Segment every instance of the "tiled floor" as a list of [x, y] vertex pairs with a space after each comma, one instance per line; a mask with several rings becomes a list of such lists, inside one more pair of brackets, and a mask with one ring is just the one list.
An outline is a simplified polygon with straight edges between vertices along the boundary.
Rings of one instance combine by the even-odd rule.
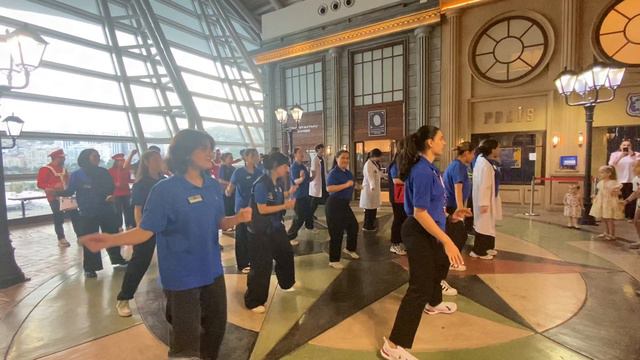
[[[500, 253], [493, 262], [465, 257], [468, 271], [450, 274], [448, 281], [459, 290], [460, 295], [446, 299], [458, 303], [459, 311], [453, 315], [423, 316], [413, 349], [419, 359], [640, 359], [640, 300], [634, 292], [640, 288], [640, 256], [626, 247], [626, 243], [591, 240], [592, 232], [565, 229], [558, 213], [545, 213], [536, 219], [525, 219], [516, 213], [521, 209], [507, 208], [510, 213], [499, 225], [497, 243]], [[391, 212], [385, 208], [379, 212], [379, 232], [359, 235], [358, 251], [363, 257], [340, 271], [327, 267], [328, 236], [325, 229], [315, 233], [303, 231], [300, 235], [301, 244], [296, 249], [296, 291], [288, 294], [279, 290], [274, 277], [266, 315], [256, 315], [242, 306], [246, 278], [235, 270], [233, 239], [227, 235], [222, 238], [228, 302], [229, 321], [220, 359], [378, 359], [377, 349], [391, 327], [408, 278], [406, 258], [388, 253]], [[163, 317], [164, 300], [157, 279], [157, 267], [153, 264], [136, 295], [133, 318], [119, 319], [113, 307], [123, 272], [115, 270], [103, 271], [97, 279], [85, 280], [79, 270], [79, 252], [73, 239], [71, 249], [58, 249], [50, 226], [13, 230], [18, 261], [32, 281], [0, 292], [0, 355], [7, 359], [166, 359], [168, 327]], [[632, 224], [620, 223], [620, 237], [635, 240]]]

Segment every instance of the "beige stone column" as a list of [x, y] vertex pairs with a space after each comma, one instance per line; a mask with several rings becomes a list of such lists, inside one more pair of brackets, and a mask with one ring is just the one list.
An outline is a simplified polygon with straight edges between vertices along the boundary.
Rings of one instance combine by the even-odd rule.
[[340, 148], [342, 141], [342, 123], [340, 107], [341, 109], [341, 99], [340, 82], [341, 78], [340, 73], [340, 58], [341, 50], [338, 48], [333, 48], [329, 50], [330, 66], [330, 72], [332, 73], [331, 86], [331, 96], [330, 100], [332, 105], [331, 110], [331, 118], [333, 122], [333, 154], [335, 154]]
[[459, 139], [459, 133], [458, 128], [461, 123], [459, 107], [461, 106], [460, 101], [459, 77], [460, 51], [460, 26], [461, 10], [456, 9], [446, 12], [442, 30], [443, 34], [442, 39], [442, 69], [443, 73], [442, 94], [441, 128], [449, 145], [443, 155], [440, 161], [440, 167], [445, 168], [452, 159], [452, 152], [448, 150], [455, 145]]
[[561, 48], [561, 65], [562, 69], [566, 68], [572, 70], [578, 70], [577, 57], [577, 47], [579, 19], [580, 4], [581, 0], [562, 0], [562, 15]]
[[428, 124], [429, 120], [429, 105], [430, 63], [429, 35], [432, 29], [431, 27], [427, 26], [417, 28], [414, 32], [416, 39], [416, 54], [417, 76], [416, 84], [417, 90], [416, 110], [417, 128]]

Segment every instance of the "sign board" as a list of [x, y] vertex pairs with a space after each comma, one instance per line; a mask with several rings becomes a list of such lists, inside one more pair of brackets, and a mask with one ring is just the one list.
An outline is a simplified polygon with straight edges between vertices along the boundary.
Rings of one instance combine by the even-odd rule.
[[578, 161], [577, 156], [573, 155], [574, 156], [560, 156], [560, 168], [563, 169], [569, 169], [574, 170], [578, 167], [577, 166]]
[[369, 136], [386, 136], [386, 111], [382, 110], [376, 111], [368, 111], [368, 132]]
[[629, 116], [638, 117], [640, 117], [640, 93], [635, 93], [637, 94], [629, 94], [627, 98], [627, 106], [626, 111]]

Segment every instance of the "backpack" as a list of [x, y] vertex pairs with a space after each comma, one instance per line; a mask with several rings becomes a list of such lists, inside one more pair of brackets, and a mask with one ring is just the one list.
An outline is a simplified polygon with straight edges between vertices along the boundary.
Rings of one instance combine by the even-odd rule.
[[[262, 182], [265, 185], [268, 192], [275, 192], [275, 186], [271, 180], [271, 178], [265, 174], [263, 174], [256, 180], [252, 186], [249, 204], [252, 210], [252, 218], [248, 226], [249, 231], [254, 234], [267, 234], [272, 232], [273, 228], [272, 216], [277, 216], [278, 213], [263, 215], [259, 213], [255, 199], [255, 186]], [[267, 202], [267, 206], [281, 205], [276, 203], [274, 199]]]

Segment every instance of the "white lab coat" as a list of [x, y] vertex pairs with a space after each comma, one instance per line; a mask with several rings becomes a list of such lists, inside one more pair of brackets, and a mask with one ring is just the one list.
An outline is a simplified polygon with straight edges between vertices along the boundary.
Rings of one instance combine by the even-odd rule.
[[380, 207], [381, 203], [380, 197], [381, 189], [381, 171], [371, 160], [367, 160], [363, 168], [363, 174], [364, 178], [363, 180], [359, 206], [364, 209], [376, 209]]
[[[496, 221], [502, 219], [502, 209], [500, 196], [495, 194], [495, 169], [491, 163], [480, 154], [477, 158], [473, 171], [473, 204], [474, 228], [476, 232], [486, 235], [495, 236], [495, 227]], [[481, 206], [489, 206], [489, 211], [483, 215], [480, 210]]]
[[[322, 169], [320, 159], [317, 155], [311, 160], [311, 174], [313, 174], [313, 177], [310, 182], [309, 187], [309, 195], [318, 198], [322, 198], [323, 193], [322, 186], [322, 180], [321, 171]], [[325, 172], [327, 165], [325, 160]], [[326, 179], [326, 172], [325, 177]]]

